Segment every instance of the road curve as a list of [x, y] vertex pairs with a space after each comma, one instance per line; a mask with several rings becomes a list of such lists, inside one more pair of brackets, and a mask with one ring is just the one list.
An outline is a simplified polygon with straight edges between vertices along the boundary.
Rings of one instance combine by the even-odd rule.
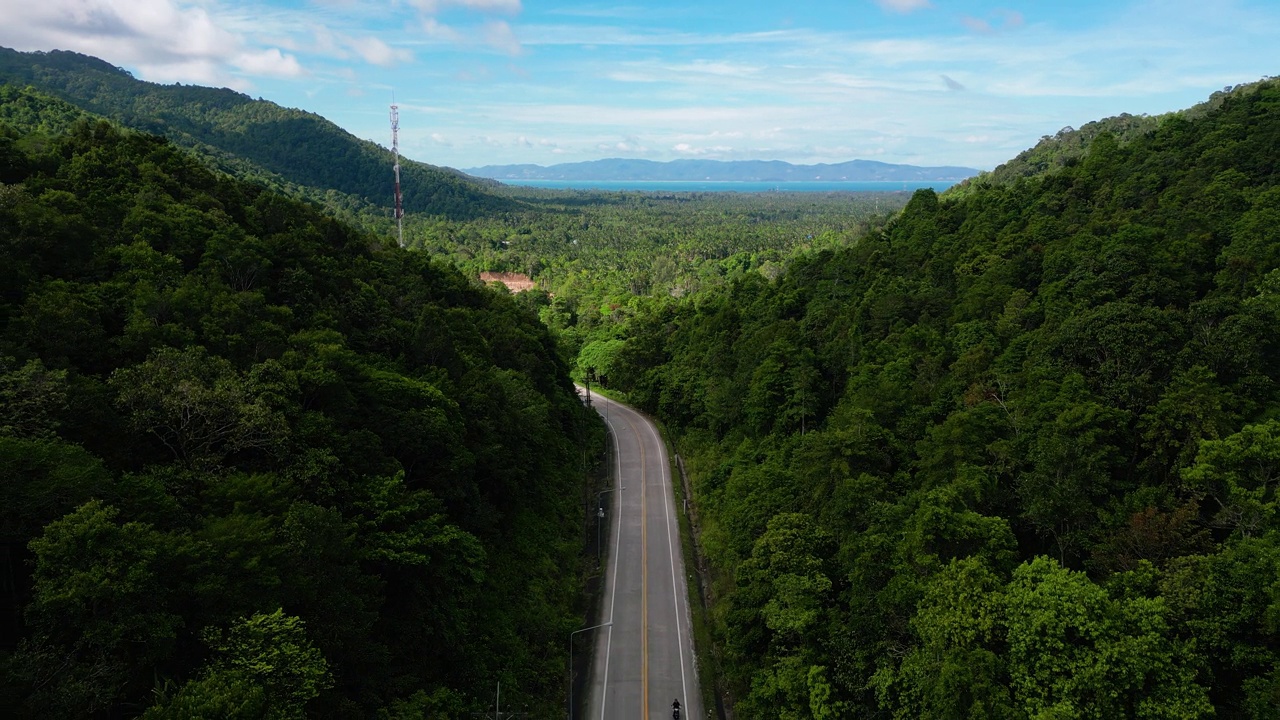
[[683, 708], [681, 718], [704, 719], [694, 659], [687, 588], [671, 474], [666, 449], [655, 426], [644, 415], [592, 392], [590, 401], [610, 427], [613, 456], [613, 488], [620, 488], [603, 496], [611, 518], [611, 535], [601, 611], [602, 622], [613, 622], [596, 633], [585, 720], [666, 720], [671, 718], [671, 700], [678, 698]]

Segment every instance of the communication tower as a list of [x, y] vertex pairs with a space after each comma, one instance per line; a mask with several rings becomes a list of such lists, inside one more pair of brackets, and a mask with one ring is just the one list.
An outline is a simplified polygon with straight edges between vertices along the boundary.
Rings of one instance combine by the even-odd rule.
[[398, 129], [399, 125], [398, 106], [394, 102], [390, 106], [390, 118], [392, 137], [392, 147], [394, 162], [393, 168], [394, 174], [394, 187], [395, 217], [397, 221], [398, 242], [400, 247], [404, 247], [402, 220], [403, 216], [398, 145]]

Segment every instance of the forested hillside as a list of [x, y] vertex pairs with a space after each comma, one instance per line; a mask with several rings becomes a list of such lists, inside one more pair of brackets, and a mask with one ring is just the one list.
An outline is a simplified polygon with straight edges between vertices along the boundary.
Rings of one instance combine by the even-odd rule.
[[[1079, 162], [1095, 137], [1105, 132], [1122, 145], [1155, 131], [1163, 121], [1175, 115], [1184, 120], [1195, 120], [1215, 111], [1230, 98], [1251, 94], [1262, 84], [1270, 81], [1265, 79], [1258, 82], [1229, 86], [1212, 94], [1209, 99], [1190, 108], [1159, 116], [1123, 114], [1087, 123], [1079, 129], [1065, 127], [1052, 136], [1044, 136], [1036, 145], [997, 167], [991, 173], [984, 173], [970, 181], [969, 185], [981, 185], [993, 183], [1005, 183], [1059, 169], [1068, 164]], [[966, 187], [962, 185], [952, 190], [952, 195], [964, 194]]]
[[1227, 97], [1199, 117], [1166, 116], [1121, 144], [1111, 132], [1097, 132], [1076, 156], [1009, 182], [972, 184], [957, 198], [920, 190], [893, 224], [856, 242], [794, 261], [774, 283], [754, 273], [685, 301], [672, 301], [633, 320], [612, 366], [610, 381], [667, 423], [690, 468], [704, 545], [712, 566], [717, 659], [740, 718], [1277, 718], [1280, 698], [1280, 295], [1280, 86], [1265, 83]]
[[[602, 444], [600, 425], [579, 404], [553, 342], [534, 314], [421, 253], [405, 252], [323, 216], [317, 209], [209, 170], [165, 140], [82, 119], [64, 133], [20, 132], [0, 122], [0, 706], [5, 717], [409, 718], [469, 716], [501, 680], [504, 701], [550, 718], [562, 707], [565, 633], [581, 624], [579, 574], [585, 485], [583, 443]], [[61, 126], [60, 105], [31, 100], [12, 111], [37, 126]]]
[[[688, 193], [598, 192], [509, 189], [526, 207], [520, 212], [463, 222], [412, 217], [405, 225], [408, 245], [449, 259], [471, 276], [487, 270], [530, 274], [540, 289], [522, 294], [520, 300], [537, 310], [544, 323], [556, 333], [566, 358], [572, 363], [587, 346], [611, 343], [622, 334], [629, 319], [665, 298], [689, 296], [749, 273], [777, 277], [787, 259], [797, 254], [849, 243], [905, 205], [908, 193]], [[607, 361], [594, 352], [595, 359], [578, 363], [607, 375]]]
[[[355, 137], [318, 115], [276, 105], [231, 90], [179, 84], [164, 85], [136, 80], [127, 72], [96, 58], [66, 51], [24, 53], [0, 47], [0, 84], [27, 85], [132, 128], [160, 135], [199, 153], [217, 168], [289, 193], [359, 214], [382, 214], [390, 219], [393, 203], [390, 151]], [[459, 219], [472, 218], [514, 207], [514, 203], [489, 193], [486, 183], [454, 170], [402, 159], [405, 211]]]

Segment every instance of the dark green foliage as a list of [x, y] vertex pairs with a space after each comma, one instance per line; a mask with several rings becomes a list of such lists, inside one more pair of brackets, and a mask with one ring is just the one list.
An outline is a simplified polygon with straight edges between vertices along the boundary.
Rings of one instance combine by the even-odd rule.
[[0, 123], [0, 267], [0, 568], [5, 574], [0, 642], [0, 698], [15, 717], [412, 717], [416, 713], [477, 711], [500, 678], [505, 696], [552, 716], [562, 693], [564, 632], [578, 623], [584, 484], [580, 445], [601, 445], [599, 422], [579, 402], [549, 334], [530, 310], [424, 255], [399, 250], [320, 214], [317, 209], [213, 172], [164, 141], [82, 117], [59, 134], [62, 105], [36, 103], [23, 132]]
[[608, 359], [611, 383], [675, 430], [692, 477], [707, 552], [715, 569], [714, 613], [728, 683], [742, 718], [1275, 718], [1280, 659], [1280, 525], [1276, 502], [1280, 463], [1280, 219], [1280, 86], [1264, 82], [1217, 97], [1209, 107], [1182, 115], [1110, 123], [1070, 137], [1074, 149], [1021, 177], [978, 183], [942, 197], [920, 190], [893, 223], [851, 244], [795, 259], [774, 283], [749, 274], [683, 302], [669, 302], [632, 318]]
[[[216, 167], [287, 192], [352, 211], [387, 214], [393, 205], [390, 153], [371, 142], [360, 140], [316, 114], [281, 107], [231, 90], [140, 82], [127, 72], [95, 58], [68, 51], [24, 53], [0, 47], [0, 85], [31, 86], [99, 116], [109, 118], [131, 128], [159, 135], [200, 154]], [[493, 184], [449, 169], [406, 160], [400, 162], [406, 212], [463, 219], [512, 208], [515, 204], [488, 192]], [[0, 119], [18, 125], [30, 114], [20, 107], [0, 113]], [[60, 120], [45, 116], [42, 129], [57, 129]]]
[[1078, 163], [1086, 153], [1092, 150], [1094, 141], [1105, 133], [1124, 145], [1155, 131], [1162, 123], [1173, 123], [1199, 119], [1217, 110], [1230, 100], [1250, 93], [1269, 80], [1265, 79], [1259, 82], [1230, 86], [1212, 94], [1209, 100], [1185, 110], [1158, 116], [1121, 114], [1117, 116], [1087, 123], [1079, 129], [1065, 127], [1053, 136], [1044, 136], [1035, 147], [1027, 150], [988, 173], [984, 173], [958, 187], [956, 195], [963, 194], [971, 187], [997, 183], [1009, 183], [1021, 178], [1036, 176]]

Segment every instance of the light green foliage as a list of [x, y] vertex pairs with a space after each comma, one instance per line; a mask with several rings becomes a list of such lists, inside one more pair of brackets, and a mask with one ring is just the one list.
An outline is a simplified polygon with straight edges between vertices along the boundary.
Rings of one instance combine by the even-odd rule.
[[[827, 573], [832, 544], [830, 537], [814, 525], [809, 517], [800, 513], [786, 513], [773, 516], [766, 531], [755, 543], [750, 558], [739, 567], [738, 583], [741, 587], [731, 621], [744, 638], [758, 632], [750, 626], [756, 617], [768, 631], [766, 641], [776, 659], [767, 672], [754, 678], [750, 695], [742, 699], [741, 712], [756, 715], [774, 715], [791, 718], [807, 717], [809, 711], [829, 715], [842, 706], [831, 698], [831, 690], [821, 668], [810, 664], [812, 649], [823, 622], [824, 608], [834, 585]], [[750, 647], [738, 639], [733, 647], [736, 654]]]
[[[411, 245], [451, 258], [466, 272], [504, 271], [530, 274], [540, 289], [520, 294], [556, 333], [562, 352], [584, 379], [591, 370], [606, 378], [615, 371], [621, 336], [638, 316], [682, 298], [695, 298], [710, 289], [738, 281], [770, 281], [778, 277], [787, 257], [855, 242], [863, 231], [906, 203], [907, 193], [780, 193], [758, 194], [551, 191], [508, 187], [501, 192], [525, 204], [521, 211], [464, 221], [410, 217], [405, 231]], [[798, 402], [791, 413], [797, 426], [812, 420], [812, 401]], [[807, 389], [812, 379], [801, 366], [789, 382]]]
[[118, 521], [118, 509], [93, 500], [64, 517], [49, 524], [29, 545], [35, 556], [32, 597], [25, 616], [37, 634], [18, 651], [23, 673], [36, 689], [30, 702], [45, 712], [75, 714], [95, 712], [111, 706], [137, 677], [138, 670], [149, 667], [172, 651], [183, 621], [170, 605], [171, 591], [166, 586], [176, 553], [170, 539], [144, 523]]
[[410, 492], [404, 485], [403, 473], [392, 478], [371, 478], [368, 499], [356, 504], [365, 515], [363, 536], [368, 544], [366, 551], [367, 559], [399, 565], [428, 567], [440, 563], [475, 582], [483, 578], [484, 571], [484, 548], [474, 536], [449, 523], [438, 501], [425, 491]]
[[304, 717], [303, 706], [333, 683], [324, 656], [307, 640], [301, 620], [277, 610], [269, 614], [258, 613], [233, 625], [225, 635], [214, 635], [207, 638], [215, 654], [213, 670], [248, 678], [264, 687], [271, 706], [278, 709], [278, 717]]
[[[1179, 638], [1189, 647], [1199, 650], [1209, 676], [1218, 679], [1246, 677], [1239, 690], [1220, 694], [1215, 699], [1218, 715], [1256, 719], [1275, 717], [1276, 667], [1280, 660], [1280, 650], [1274, 640], [1280, 630], [1280, 549], [1273, 541], [1248, 539], [1229, 544], [1214, 554], [1184, 556], [1171, 561], [1167, 571], [1158, 580], [1158, 588], [1170, 611], [1170, 618], [1177, 623]], [[1251, 639], [1260, 636], [1271, 640], [1256, 644]]]
[[173, 696], [163, 698], [156, 704], [147, 709], [140, 717], [144, 720], [212, 720], [216, 718], [228, 720], [281, 720], [290, 716], [273, 709], [264, 686], [254, 682], [244, 674], [214, 671], [201, 678], [189, 681], [179, 688]]
[[1277, 531], [1277, 488], [1280, 484], [1280, 421], [1270, 420], [1265, 423], [1246, 426], [1241, 431], [1220, 440], [1201, 441], [1195, 463], [1183, 471], [1184, 480], [1194, 488], [1206, 493], [1216, 511], [1215, 522], [1245, 537], [1263, 535]]
[[146, 653], [162, 653], [165, 639], [172, 637], [180, 619], [164, 611], [164, 594], [160, 589], [167, 552], [163, 536], [142, 522], [117, 522], [118, 510], [94, 500], [47, 526], [43, 535], [30, 543], [36, 558], [34, 601], [27, 613], [32, 623], [58, 634], [78, 631], [79, 641], [91, 646], [113, 648], [127, 642], [150, 646]]
[[764, 583], [771, 587], [765, 592], [768, 599], [761, 610], [766, 626], [783, 638], [798, 639], [810, 630], [818, 620], [824, 597], [833, 585], [824, 572], [824, 554], [831, 550], [823, 545], [830, 544], [830, 538], [824, 536], [805, 514], [792, 513], [778, 515], [771, 519], [765, 534], [756, 542], [751, 559], [741, 567], [742, 583]]
[[941, 718], [1016, 718], [1010, 702], [1005, 655], [1006, 600], [1002, 580], [975, 557], [953, 561], [928, 584], [911, 625], [921, 642], [902, 659], [900, 666], [884, 665], [873, 679], [881, 705], [892, 708], [895, 718]]
[[259, 613], [236, 621], [227, 632], [209, 631], [205, 639], [214, 654], [201, 677], [188, 682], [170, 697], [164, 697], [144, 714], [142, 718], [224, 718], [240, 720], [292, 720], [306, 717], [306, 704], [333, 683], [326, 660], [307, 638], [301, 620], [277, 610], [269, 614]]
[[617, 339], [611, 340], [595, 340], [584, 345], [578, 355], [577, 364], [577, 369], [584, 377], [591, 378], [608, 377], [611, 373], [616, 358], [624, 345], [624, 341]]
[[1214, 714], [1205, 688], [1196, 683], [1194, 665], [1188, 663], [1183, 648], [1170, 640], [1164, 601], [1139, 597], [1115, 599], [1081, 574], [1062, 568], [1048, 558], [1038, 558], [1017, 569], [1007, 592], [1010, 683], [1016, 702], [1029, 718], [1203, 718]]

